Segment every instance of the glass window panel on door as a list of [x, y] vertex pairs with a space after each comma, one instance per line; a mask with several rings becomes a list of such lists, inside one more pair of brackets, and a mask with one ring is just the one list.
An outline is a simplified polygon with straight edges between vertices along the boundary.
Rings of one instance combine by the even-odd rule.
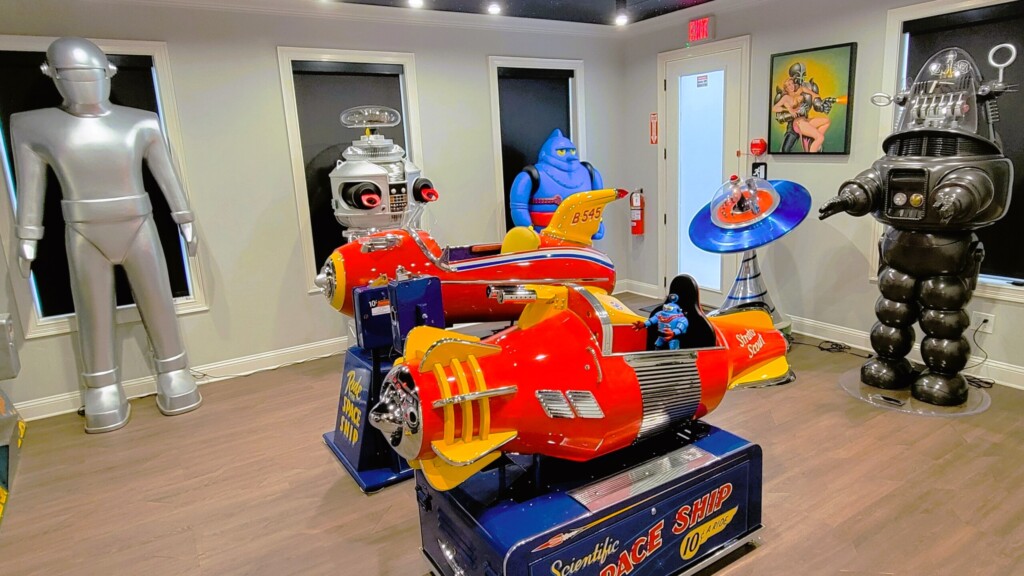
[[[1019, 194], [1024, 194], [1024, 94], [1016, 88], [1024, 82], [1024, 1], [1012, 2], [904, 22], [905, 45], [904, 64], [901, 77], [912, 78], [931, 56], [944, 48], [959, 47], [971, 54], [980, 68], [985, 81], [998, 79], [998, 72], [988, 61], [989, 52], [996, 44], [1011, 43], [1018, 52], [1018, 60], [1004, 70], [1004, 82], [1015, 88], [1001, 96], [997, 100], [1000, 118], [995, 127], [1002, 140], [1003, 152], [1014, 164], [1015, 172], [1011, 190], [1018, 193], [1017, 202], [1011, 202], [1006, 215], [994, 224], [975, 231], [986, 247], [981, 269], [982, 274], [995, 277], [999, 280], [1024, 280], [1024, 258], [1021, 257], [1017, 233], [1024, 225], [1024, 202]], [[1010, 53], [1004, 49], [995, 55], [997, 61], [1004, 61]]]

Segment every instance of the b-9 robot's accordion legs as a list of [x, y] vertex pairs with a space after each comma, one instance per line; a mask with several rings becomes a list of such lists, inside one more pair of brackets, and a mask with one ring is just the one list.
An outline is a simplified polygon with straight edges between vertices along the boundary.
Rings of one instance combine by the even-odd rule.
[[[984, 255], [982, 245], [973, 233], [935, 234], [891, 229], [881, 240], [882, 269], [879, 274], [880, 297], [876, 303], [877, 322], [871, 331], [871, 344], [877, 355], [862, 366], [860, 379], [865, 383], [882, 389], [896, 389], [910, 386], [913, 397], [932, 404], [953, 406], [965, 402], [968, 391], [966, 380], [960, 373], [970, 356], [970, 346], [963, 334], [969, 325], [969, 318], [963, 307], [970, 301]], [[913, 324], [918, 321], [926, 336], [920, 349], [928, 370], [917, 376], [906, 358], [915, 340]]]

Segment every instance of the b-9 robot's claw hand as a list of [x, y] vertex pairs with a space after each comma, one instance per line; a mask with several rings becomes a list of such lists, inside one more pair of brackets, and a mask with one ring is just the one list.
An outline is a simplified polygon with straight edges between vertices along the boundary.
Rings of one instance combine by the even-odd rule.
[[840, 194], [826, 201], [819, 209], [819, 219], [823, 220], [838, 213], [847, 211], [852, 205], [851, 199], [841, 191]]
[[638, 320], [633, 323], [633, 326], [634, 330], [639, 331], [645, 329], [646, 326], [644, 321], [642, 321]]

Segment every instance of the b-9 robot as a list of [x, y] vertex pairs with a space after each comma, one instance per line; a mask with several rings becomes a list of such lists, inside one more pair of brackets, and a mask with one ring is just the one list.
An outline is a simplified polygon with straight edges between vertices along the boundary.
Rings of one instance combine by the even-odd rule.
[[[868, 214], [889, 227], [880, 241], [879, 297], [874, 308], [878, 319], [871, 332], [871, 345], [877, 354], [861, 368], [861, 382], [884, 390], [910, 387], [913, 398], [935, 405], [956, 406], [968, 400], [968, 383], [960, 373], [970, 357], [970, 345], [963, 335], [970, 322], [964, 309], [976, 286], [985, 250], [973, 231], [993, 223], [1005, 215], [1010, 205], [1013, 165], [1004, 155], [995, 124], [998, 120], [997, 97], [1008, 90], [1002, 72], [1017, 56], [1012, 45], [1004, 44], [990, 50], [988, 62], [999, 70], [999, 80], [984, 82], [974, 58], [960, 48], [945, 49], [930, 57], [910, 87], [892, 97], [877, 93], [871, 100], [878, 105], [894, 103], [899, 107], [896, 128], [882, 143], [886, 154], [858, 176], [843, 183], [839, 193], [819, 208], [821, 220], [843, 211], [858, 217]], [[928, 370], [918, 375], [906, 358], [915, 341], [914, 322], [918, 322], [925, 334], [920, 350]], [[1001, 48], [1011, 53], [1004, 62], [997, 64], [994, 57]]]

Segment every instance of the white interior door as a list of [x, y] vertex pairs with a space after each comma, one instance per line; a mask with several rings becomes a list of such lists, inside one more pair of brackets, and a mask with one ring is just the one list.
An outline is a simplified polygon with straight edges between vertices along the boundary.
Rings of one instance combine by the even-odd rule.
[[699, 210], [709, 202], [717, 189], [733, 174], [741, 174], [743, 159], [736, 153], [741, 149], [745, 128], [744, 65], [745, 51], [740, 47], [707, 53], [681, 54], [679, 58], [668, 60], [665, 65], [666, 115], [666, 205], [664, 218], [666, 227], [665, 268], [668, 280], [681, 272], [694, 276], [701, 288], [701, 303], [716, 307], [721, 305], [732, 283], [737, 267], [737, 257], [708, 253], [696, 247], [689, 238], [690, 223]]

